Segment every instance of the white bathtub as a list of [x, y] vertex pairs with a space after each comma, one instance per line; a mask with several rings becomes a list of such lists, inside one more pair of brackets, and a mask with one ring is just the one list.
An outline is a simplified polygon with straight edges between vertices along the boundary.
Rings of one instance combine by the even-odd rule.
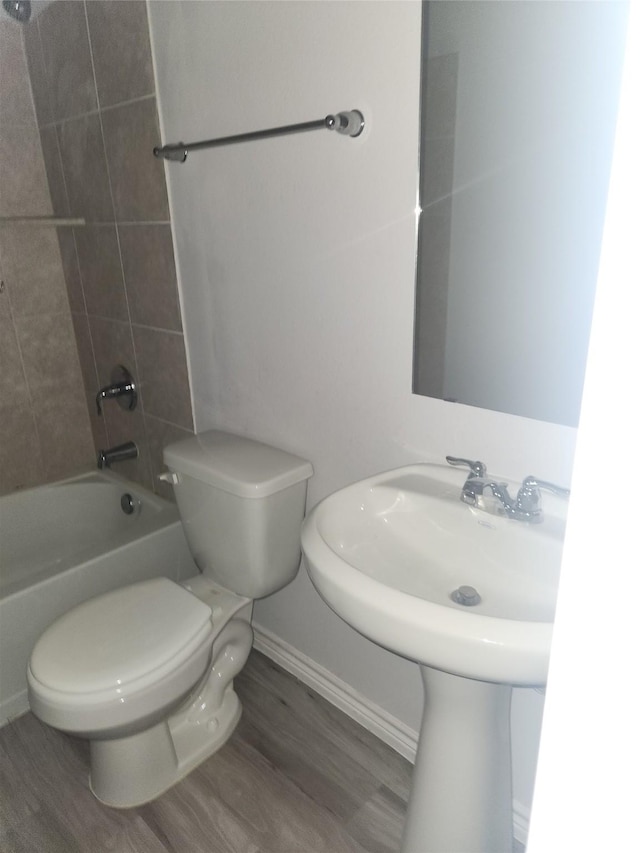
[[[26, 686], [26, 666], [33, 646], [44, 629], [55, 619], [73, 606], [93, 596], [126, 584], [158, 576], [182, 580], [197, 573], [183, 534], [176, 507], [136, 485], [109, 472], [94, 472], [69, 480], [19, 492], [0, 498], [0, 725], [28, 709]], [[135, 511], [127, 516], [121, 508], [121, 499], [124, 493], [131, 495]]]

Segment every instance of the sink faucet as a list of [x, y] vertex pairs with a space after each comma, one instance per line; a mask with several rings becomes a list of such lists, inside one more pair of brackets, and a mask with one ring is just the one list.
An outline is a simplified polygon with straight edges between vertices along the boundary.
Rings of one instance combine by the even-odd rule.
[[[498, 514], [505, 515], [516, 520], [538, 523], [543, 519], [540, 490], [544, 489], [565, 498], [569, 498], [570, 490], [564, 488], [530, 475], [525, 478], [515, 498], [511, 497], [507, 484], [488, 477], [484, 463], [447, 455], [446, 460], [451, 465], [468, 467], [470, 472], [463, 486], [460, 498], [464, 503], [488, 512], [495, 512], [497, 506]], [[484, 497], [488, 490], [496, 501], [492, 507], [485, 504]]]

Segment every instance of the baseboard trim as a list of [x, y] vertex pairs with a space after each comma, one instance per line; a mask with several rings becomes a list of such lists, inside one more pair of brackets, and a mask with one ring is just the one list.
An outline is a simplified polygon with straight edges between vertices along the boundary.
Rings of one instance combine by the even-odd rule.
[[283, 668], [372, 733], [389, 746], [413, 763], [415, 761], [418, 733], [399, 721], [387, 712], [356, 691], [349, 685], [339, 679], [332, 673], [269, 631], [254, 624], [254, 647]]
[[[279, 665], [378, 738], [411, 762], [415, 761], [418, 733], [355, 690], [332, 673], [268, 630], [253, 623], [254, 637], [254, 648]], [[529, 823], [529, 810], [519, 802], [514, 800], [513, 807], [514, 835], [517, 841], [526, 845]]]
[[0, 728], [9, 723], [29, 710], [29, 705], [26, 687], [25, 689], [17, 693], [0, 703]]

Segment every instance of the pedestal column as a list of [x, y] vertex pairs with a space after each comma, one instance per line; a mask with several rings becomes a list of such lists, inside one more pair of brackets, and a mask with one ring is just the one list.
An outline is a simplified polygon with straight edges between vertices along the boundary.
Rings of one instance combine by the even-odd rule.
[[426, 696], [408, 810], [401, 849], [402, 853], [512, 853], [512, 801], [510, 724], [511, 686], [482, 682], [456, 676], [426, 667], [420, 667]]

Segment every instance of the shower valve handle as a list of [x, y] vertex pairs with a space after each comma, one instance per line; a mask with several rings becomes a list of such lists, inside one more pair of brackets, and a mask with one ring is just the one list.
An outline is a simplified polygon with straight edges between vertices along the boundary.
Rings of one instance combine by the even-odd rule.
[[126, 367], [119, 365], [114, 368], [111, 377], [112, 381], [110, 385], [105, 386], [99, 390], [96, 396], [96, 406], [98, 415], [102, 415], [102, 401], [109, 399], [117, 399], [121, 408], [128, 411], [134, 410], [137, 404], [138, 395], [136, 385], [131, 374]]

